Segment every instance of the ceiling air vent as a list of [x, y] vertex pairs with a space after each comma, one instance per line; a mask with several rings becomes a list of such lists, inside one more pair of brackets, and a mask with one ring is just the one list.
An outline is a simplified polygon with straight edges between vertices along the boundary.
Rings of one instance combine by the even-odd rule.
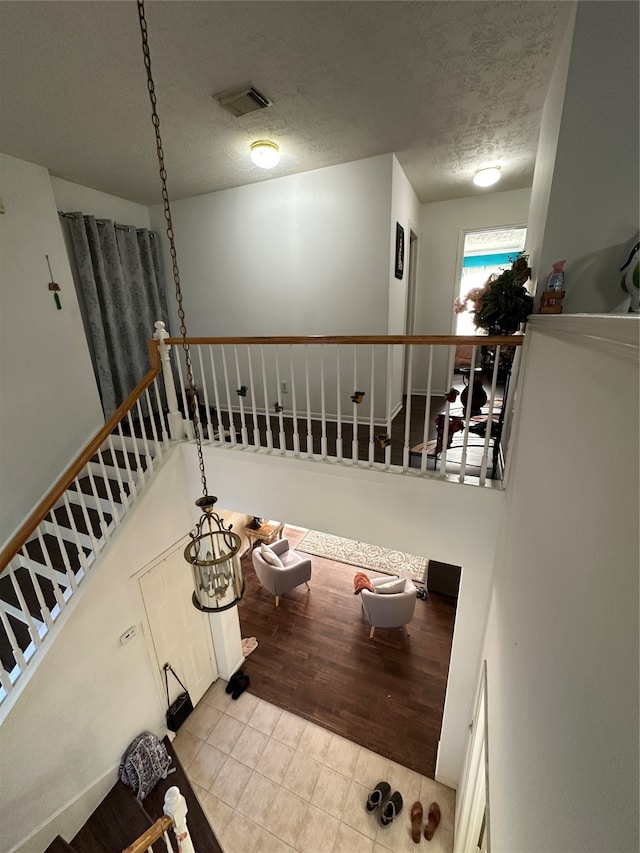
[[249, 84], [245, 86], [226, 91], [214, 96], [218, 101], [223, 109], [235, 116], [238, 117], [257, 110], [264, 109], [272, 105], [271, 101], [253, 86]]

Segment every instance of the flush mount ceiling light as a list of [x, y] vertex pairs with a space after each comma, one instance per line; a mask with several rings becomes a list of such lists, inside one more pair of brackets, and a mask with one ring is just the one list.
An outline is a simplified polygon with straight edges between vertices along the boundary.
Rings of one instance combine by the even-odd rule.
[[476, 186], [483, 187], [487, 187], [499, 182], [501, 175], [501, 168], [498, 166], [494, 166], [490, 167], [482, 168], [476, 171], [473, 178], [473, 182]]
[[279, 148], [277, 144], [271, 141], [262, 140], [251, 143], [250, 157], [253, 163], [260, 168], [270, 169], [276, 166], [280, 157]]

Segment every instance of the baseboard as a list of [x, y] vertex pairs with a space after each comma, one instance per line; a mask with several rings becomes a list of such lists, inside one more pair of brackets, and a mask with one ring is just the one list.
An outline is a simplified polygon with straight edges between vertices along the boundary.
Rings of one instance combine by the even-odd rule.
[[118, 777], [119, 763], [109, 768], [101, 776], [68, 802], [18, 844], [10, 849], [7, 853], [41, 853], [58, 834], [68, 842], [74, 837], [92, 813], [116, 782]]

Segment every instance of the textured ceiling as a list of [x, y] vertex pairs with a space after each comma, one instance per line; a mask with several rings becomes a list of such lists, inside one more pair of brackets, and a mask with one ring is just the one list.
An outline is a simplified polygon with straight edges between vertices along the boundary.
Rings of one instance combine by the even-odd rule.
[[[147, 20], [171, 198], [181, 198], [395, 151], [421, 201], [426, 202], [531, 186], [541, 111], [555, 57], [572, 10], [572, 2], [384, 2], [315, 2], [239, 2], [148, 1]], [[0, 2], [0, 151], [47, 167], [54, 175], [148, 205], [160, 201], [154, 144], [141, 52], [136, 3], [132, 0], [101, 2], [32, 2]], [[223, 111], [211, 95], [250, 81], [274, 102], [269, 108], [237, 119]], [[266, 137], [280, 143], [283, 158], [276, 169], [267, 173], [249, 163], [248, 143]], [[475, 191], [470, 182], [475, 168], [495, 160], [503, 165], [503, 180], [491, 190]]]

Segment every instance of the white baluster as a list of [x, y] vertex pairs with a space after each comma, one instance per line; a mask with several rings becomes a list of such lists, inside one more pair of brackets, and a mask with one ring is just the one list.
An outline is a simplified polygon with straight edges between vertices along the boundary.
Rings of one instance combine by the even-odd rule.
[[[497, 346], [495, 353], [490, 396], [488, 404], [488, 410], [483, 447], [479, 485], [485, 485], [490, 443], [493, 431], [493, 419], [496, 389], [499, 368], [500, 346]], [[494, 438], [494, 442], [498, 443], [498, 438]]]
[[[248, 434], [245, 415], [244, 404], [244, 399], [242, 395], [238, 395], [240, 411], [242, 446], [246, 447], [248, 444]], [[237, 345], [234, 344], [233, 347], [238, 388], [240, 391], [242, 384], [238, 354]]]
[[225, 442], [224, 430], [218, 385], [217, 373], [215, 366], [213, 347], [209, 344], [209, 353], [212, 379], [213, 383], [214, 395], [216, 411], [217, 427], [217, 431], [214, 435], [217, 441], [221, 443]]
[[221, 349], [223, 372], [225, 390], [227, 401], [228, 416], [229, 420], [230, 442], [232, 446], [237, 445], [235, 419], [234, 420], [233, 406], [230, 391], [229, 376], [225, 351], [224, 345]]
[[247, 360], [249, 371], [249, 378], [251, 398], [252, 415], [253, 425], [253, 443], [254, 447], [260, 447], [261, 445], [256, 403], [256, 392], [254, 380], [251, 347], [247, 344]]
[[410, 429], [412, 401], [412, 393], [413, 353], [413, 347], [409, 344], [408, 349], [407, 380], [405, 407], [405, 429], [403, 455], [403, 471], [407, 471], [409, 466], [410, 452]]
[[343, 457], [342, 421], [341, 396], [341, 375], [340, 344], [336, 349], [336, 391], [337, 395], [336, 416], [337, 421], [336, 428], [336, 456], [338, 461], [342, 461]]
[[467, 388], [468, 390], [467, 400], [464, 413], [464, 427], [462, 452], [459, 476], [459, 482], [464, 483], [466, 474], [468, 447], [469, 432], [471, 417], [473, 406], [473, 400], [475, 388], [475, 369], [477, 348], [475, 345], [472, 349], [471, 361], [468, 384]]
[[276, 380], [277, 392], [277, 402], [279, 426], [279, 448], [282, 454], [286, 452], [286, 438], [284, 428], [283, 414], [282, 413], [283, 408], [281, 394], [281, 385], [278, 347], [276, 343], [275, 348], [275, 354]]
[[374, 466], [375, 444], [375, 355], [375, 345], [371, 345], [370, 383], [370, 392], [369, 407], [370, 411], [369, 424], [369, 455], [368, 460], [370, 468]]
[[391, 451], [391, 445], [390, 441], [391, 433], [391, 404], [393, 360], [393, 350], [390, 344], [387, 348], [387, 382], [386, 405], [386, 434], [389, 438], [389, 442], [385, 448], [385, 469], [390, 469]]
[[[433, 345], [429, 345], [428, 377], [427, 380], [427, 391], [425, 403], [425, 409], [423, 431], [423, 446], [421, 460], [421, 473], [424, 474], [426, 470], [428, 458], [428, 447], [427, 447], [429, 435], [430, 423], [432, 380], [433, 364]], [[434, 469], [435, 467], [435, 456], [434, 458]]]
[[353, 407], [352, 440], [352, 464], [358, 466], [358, 404], [355, 399], [356, 391], [358, 389], [357, 368], [357, 346], [355, 344], [353, 350], [353, 378], [354, 394]]
[[273, 435], [271, 427], [271, 421], [267, 385], [267, 379], [264, 353], [264, 349], [262, 345], [260, 345], [261, 362], [263, 386], [264, 406], [266, 425], [266, 434], [267, 448], [269, 451], [273, 450]]
[[186, 801], [184, 797], [176, 786], [172, 786], [166, 791], [164, 801], [163, 810], [165, 814], [172, 818], [174, 825], [173, 829], [178, 845], [178, 853], [195, 853], [194, 847], [187, 826], [186, 818], [188, 810]]
[[156, 321], [154, 325], [156, 330], [153, 337], [159, 342], [159, 352], [161, 363], [168, 409], [168, 417], [170, 437], [175, 440], [179, 440], [185, 435], [182, 416], [179, 411], [177, 397], [169, 354], [172, 347], [164, 342], [169, 336], [163, 321]]
[[202, 351], [202, 347], [198, 346], [198, 356], [202, 386], [202, 390], [205, 410], [205, 418], [203, 424], [201, 420], [201, 435], [204, 439], [204, 427], [206, 424], [206, 429], [207, 435], [210, 441], [212, 440], [213, 432], [207, 386], [203, 362]]
[[321, 402], [321, 454], [324, 461], [327, 457], [327, 441], [326, 418], [326, 404], [324, 359], [325, 349], [324, 344], [320, 346], [320, 360]]
[[290, 372], [292, 412], [293, 424], [293, 449], [296, 456], [300, 457], [300, 447], [297, 412], [297, 404], [294, 365], [293, 354], [293, 346], [290, 345], [289, 350]]
[[313, 458], [313, 443], [312, 424], [311, 413], [310, 390], [309, 365], [308, 348], [309, 346], [305, 345], [305, 380], [306, 398], [307, 420], [307, 454], [309, 458]]

